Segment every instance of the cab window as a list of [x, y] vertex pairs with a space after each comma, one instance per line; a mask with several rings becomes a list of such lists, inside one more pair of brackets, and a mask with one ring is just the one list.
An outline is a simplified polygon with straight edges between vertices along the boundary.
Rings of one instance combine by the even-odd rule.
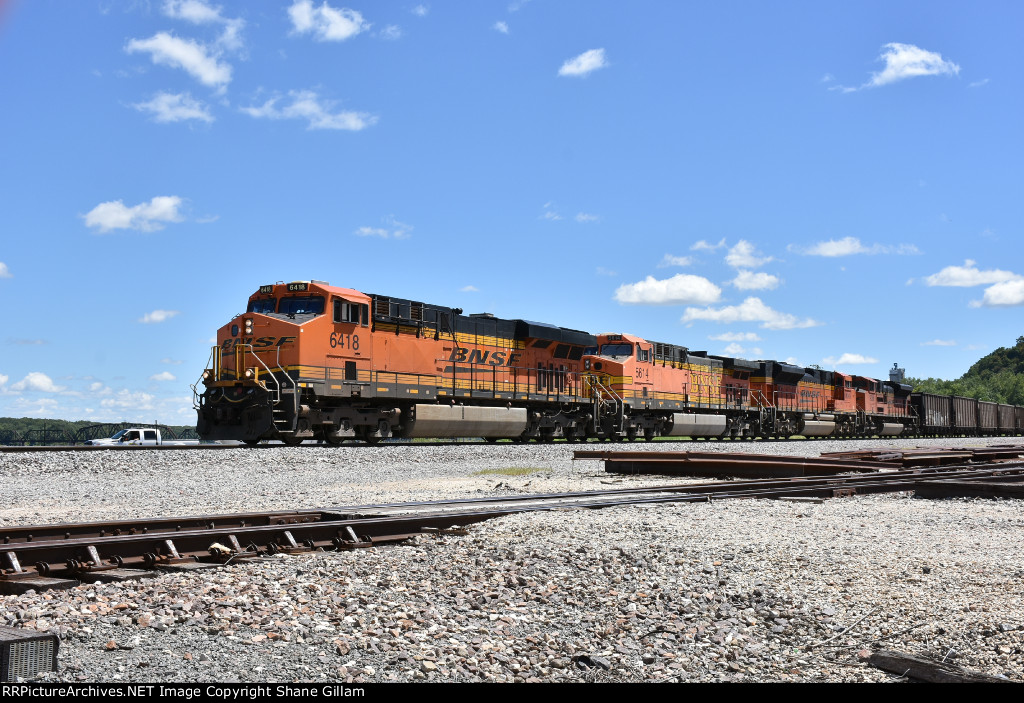
[[263, 314], [275, 312], [276, 303], [276, 299], [272, 298], [260, 299], [250, 301], [246, 312]]
[[365, 322], [362, 317], [361, 313], [367, 306], [349, 302], [338, 299], [333, 300], [333, 321], [336, 323], [351, 323], [360, 324], [361, 321]]
[[601, 356], [611, 356], [615, 357], [620, 356], [632, 356], [633, 352], [633, 345], [628, 343], [620, 343], [618, 344], [605, 344], [601, 346]]
[[290, 297], [282, 298], [279, 304], [278, 312], [285, 315], [312, 314], [317, 315], [323, 313], [325, 304], [323, 296], [302, 296], [300, 297]]

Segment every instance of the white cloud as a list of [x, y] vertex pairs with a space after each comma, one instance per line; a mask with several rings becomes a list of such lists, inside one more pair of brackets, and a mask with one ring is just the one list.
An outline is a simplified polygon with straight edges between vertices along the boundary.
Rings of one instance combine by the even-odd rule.
[[358, 11], [345, 8], [338, 9], [330, 6], [325, 2], [319, 7], [315, 7], [311, 0], [297, 0], [287, 10], [293, 26], [293, 32], [297, 34], [312, 33], [317, 41], [343, 41], [368, 30], [371, 26]]
[[109, 409], [132, 410], [152, 410], [156, 407], [153, 402], [156, 396], [142, 392], [132, 392], [122, 388], [114, 397], [105, 399], [100, 402], [101, 407]]
[[700, 240], [691, 246], [691, 250], [696, 251], [713, 251], [726, 246], [726, 241], [724, 237], [716, 244], [712, 244], [704, 240]]
[[615, 294], [615, 298], [619, 303], [662, 305], [700, 303], [712, 303], [720, 299], [721, 289], [706, 278], [685, 274], [678, 274], [668, 279], [658, 280], [651, 276], [640, 282], [619, 286]]
[[479, 289], [472, 285], [467, 285], [459, 289], [462, 292], [477, 292], [480, 290]]
[[375, 236], [384, 239], [392, 238], [397, 239], [404, 239], [409, 238], [414, 227], [399, 221], [392, 216], [388, 216], [382, 219], [388, 227], [384, 228], [375, 228], [366, 226], [358, 228], [354, 233], [357, 236]]
[[687, 308], [681, 320], [685, 323], [701, 320], [723, 323], [748, 322], [760, 322], [763, 329], [792, 329], [813, 327], [823, 324], [810, 318], [800, 319], [793, 315], [779, 312], [764, 304], [762, 300], [756, 297], [748, 297], [740, 305], [717, 308]]
[[179, 314], [179, 311], [169, 310], [162, 310], [158, 309], [146, 314], [141, 318], [138, 321], [145, 324], [161, 323]]
[[539, 219], [543, 219], [551, 221], [558, 221], [563, 219], [557, 212], [553, 210], [553, 202], [548, 202], [543, 205], [545, 211], [540, 217]]
[[983, 86], [990, 82], [990, 78], [985, 78], [985, 79], [978, 81], [973, 82], [969, 84], [969, 87], [974, 88]]
[[678, 266], [682, 267], [689, 266], [693, 263], [691, 257], [681, 256], [677, 256], [666, 253], [661, 261], [658, 265], [659, 268], [674, 266]]
[[0, 375], [0, 386], [4, 386], [7, 382], [9, 380], [9, 376], [1, 374]]
[[507, 23], [503, 21], [498, 21], [493, 25], [493, 29], [503, 34], [509, 34], [509, 28]]
[[878, 363], [878, 359], [854, 353], [843, 353], [840, 357], [836, 358], [831, 356], [827, 357], [822, 360], [822, 365], [837, 367], [835, 366], [862, 364], [869, 364]]
[[745, 270], [739, 270], [737, 277], [730, 283], [740, 290], [769, 290], [774, 289], [780, 285], [781, 281], [777, 276], [761, 272], [757, 273]]
[[575, 217], [575, 221], [582, 223], [598, 222], [600, 220], [599, 216], [591, 214], [580, 212]]
[[1015, 280], [996, 283], [985, 290], [982, 301], [972, 301], [971, 307], [1003, 307], [1024, 305], [1024, 278], [1019, 278]]
[[387, 40], [399, 40], [403, 35], [403, 30], [397, 25], [387, 25], [384, 29], [379, 32], [380, 38]]
[[756, 333], [750, 332], [743, 333], [725, 333], [708, 337], [712, 340], [733, 342], [746, 341], [760, 341], [761, 339]]
[[84, 216], [86, 227], [96, 228], [101, 234], [116, 229], [130, 229], [147, 232], [161, 230], [166, 222], [179, 222], [184, 219], [179, 209], [183, 201], [179, 196], [156, 196], [148, 202], [129, 207], [120, 200], [101, 203]]
[[167, 123], [193, 119], [204, 121], [208, 123], [215, 120], [204, 104], [192, 98], [189, 93], [173, 94], [159, 91], [150, 102], [132, 104], [132, 107], [141, 112], [148, 112], [152, 114], [155, 122], [162, 123]]
[[921, 343], [921, 346], [955, 346], [957, 341], [951, 340], [947, 340], [935, 339], [927, 342]]
[[30, 372], [22, 380], [15, 383], [10, 386], [11, 391], [20, 392], [27, 390], [51, 393], [56, 393], [65, 390], [65, 386], [59, 386], [55, 385], [51, 378], [40, 372]]
[[618, 276], [617, 272], [607, 269], [603, 267], [597, 267], [596, 272], [598, 275], [609, 276]]
[[7, 265], [0, 261], [0, 278], [11, 278], [14, 276], [10, 272]]
[[892, 246], [877, 244], [866, 246], [857, 238], [848, 236], [842, 239], [819, 242], [805, 249], [790, 245], [788, 250], [807, 255], [827, 257], [838, 257], [859, 254], [873, 255], [878, 254], [899, 254], [903, 255], [920, 254], [919, 250], [915, 245], [903, 244]]
[[149, 377], [150, 380], [159, 381], [173, 381], [177, 378], [169, 372], [165, 371], [153, 375]]
[[926, 277], [925, 282], [929, 286], [971, 287], [981, 285], [987, 285], [1017, 280], [1021, 280], [1020, 276], [1009, 271], [995, 269], [984, 271], [977, 269], [975, 261], [967, 259], [963, 266], [950, 266], [943, 269], [939, 272]]
[[773, 257], [761, 255], [750, 242], [741, 239], [736, 245], [731, 248], [725, 258], [726, 262], [731, 266], [735, 268], [745, 268], [747, 269], [759, 267], [774, 260]]
[[885, 50], [877, 59], [886, 63], [885, 68], [880, 72], [873, 74], [868, 86], [881, 86], [914, 77], [933, 75], [958, 75], [960, 67], [953, 62], [944, 60], [939, 53], [927, 51], [911, 44], [891, 43], [884, 45]]
[[429, 12], [429, 7], [425, 5], [420, 4], [415, 7], [411, 10], [412, 13], [420, 17], [426, 16]]
[[608, 66], [606, 59], [604, 49], [602, 48], [587, 51], [571, 59], [566, 60], [559, 70], [557, 75], [564, 76], [585, 76], [593, 71]]
[[129, 53], [142, 52], [149, 53], [152, 61], [157, 64], [166, 65], [184, 70], [205, 85], [222, 91], [232, 79], [232, 68], [230, 64], [218, 62], [218, 53], [210, 51], [209, 47], [201, 43], [175, 37], [165, 32], [161, 32], [145, 40], [132, 39], [124, 49]]
[[[762, 353], [762, 348], [754, 347], [748, 349], [736, 343], [733, 343], [726, 346], [723, 351], [726, 356], [745, 358], [756, 357]], [[749, 357], [742, 355], [749, 354]]]
[[222, 15], [220, 6], [212, 7], [203, 0], [166, 0], [163, 7], [163, 13], [168, 17], [187, 21], [197, 24], [224, 24], [224, 31], [218, 39], [218, 43], [229, 49], [237, 49], [242, 47], [241, 32], [245, 24], [244, 20], [237, 18], [227, 18]]
[[376, 123], [377, 117], [368, 113], [349, 111], [330, 112], [335, 104], [331, 101], [323, 101], [315, 91], [289, 91], [290, 103], [280, 108], [276, 105], [282, 98], [274, 97], [265, 102], [262, 106], [240, 108], [242, 112], [255, 118], [278, 119], [303, 119], [308, 121], [307, 129], [329, 129], [359, 131]]

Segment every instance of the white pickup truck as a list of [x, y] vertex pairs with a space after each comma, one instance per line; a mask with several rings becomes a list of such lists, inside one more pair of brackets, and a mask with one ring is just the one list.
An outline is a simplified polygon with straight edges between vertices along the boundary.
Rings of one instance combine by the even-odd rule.
[[119, 431], [109, 438], [99, 438], [85, 441], [85, 445], [100, 446], [122, 446], [145, 445], [151, 446], [166, 445], [175, 445], [198, 444], [198, 440], [164, 440], [159, 429], [141, 428], [128, 428]]

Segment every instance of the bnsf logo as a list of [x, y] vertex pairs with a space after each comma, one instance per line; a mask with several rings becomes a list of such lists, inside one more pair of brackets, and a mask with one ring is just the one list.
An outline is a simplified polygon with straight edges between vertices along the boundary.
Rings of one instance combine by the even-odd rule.
[[298, 338], [294, 336], [287, 336], [277, 337], [271, 336], [255, 339], [251, 337], [248, 338], [228, 339], [223, 342], [221, 346], [222, 352], [228, 352], [232, 351], [234, 347], [240, 344], [251, 344], [255, 350], [275, 347], [280, 347], [289, 342], [294, 341]]
[[469, 350], [465, 348], [457, 348], [452, 351], [448, 361], [457, 363], [482, 364], [497, 366], [501, 366], [506, 365], [511, 366], [521, 359], [522, 354], [511, 352], [500, 351], [490, 352], [477, 349]]

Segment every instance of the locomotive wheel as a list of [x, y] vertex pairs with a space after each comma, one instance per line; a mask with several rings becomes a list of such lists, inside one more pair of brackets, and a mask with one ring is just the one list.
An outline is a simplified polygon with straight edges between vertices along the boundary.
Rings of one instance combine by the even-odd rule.
[[293, 435], [280, 435], [279, 439], [287, 446], [296, 446], [302, 443], [302, 438], [297, 437]]
[[345, 438], [338, 437], [334, 437], [328, 434], [329, 433], [324, 433], [323, 438], [324, 442], [328, 445], [334, 447], [340, 446], [343, 442]]
[[258, 439], [246, 439], [242, 441], [244, 442], [243, 443], [248, 446], [255, 446], [259, 444], [260, 440]]

